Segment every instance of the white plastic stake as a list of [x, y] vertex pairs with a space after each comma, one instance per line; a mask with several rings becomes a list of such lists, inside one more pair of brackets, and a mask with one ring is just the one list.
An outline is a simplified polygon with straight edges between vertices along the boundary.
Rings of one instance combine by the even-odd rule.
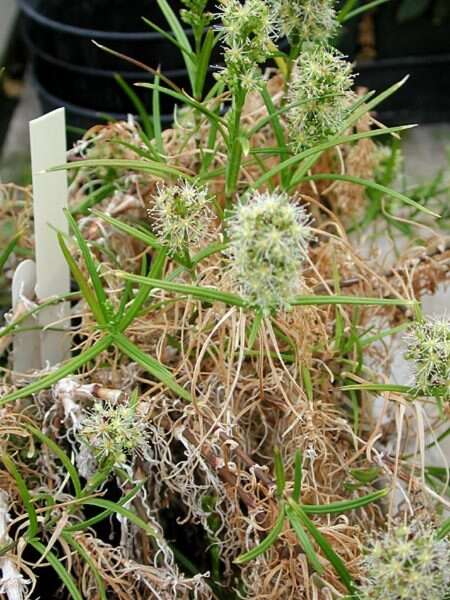
[[[66, 171], [48, 173], [43, 171], [66, 162], [66, 138], [65, 111], [62, 107], [30, 122], [30, 137], [33, 180], [36, 270], [36, 297], [41, 302], [53, 296], [67, 294], [70, 290], [70, 275], [68, 266], [61, 251], [54, 228], [64, 232], [68, 232], [68, 222], [62, 210], [67, 207], [68, 189]], [[70, 345], [69, 335], [61, 331], [45, 330], [41, 333], [41, 367], [45, 367], [55, 365], [68, 357]], [[53, 324], [59, 329], [68, 327], [69, 304], [65, 302], [43, 309], [39, 314], [40, 325], [44, 328]]]
[[[20, 327], [29, 330], [14, 334], [13, 351], [13, 366], [14, 372], [20, 376], [32, 370], [37, 370], [41, 368], [40, 342], [40, 335], [37, 329], [38, 322], [32, 316], [26, 318], [21, 322]], [[32, 300], [34, 299], [36, 280], [36, 270], [35, 263], [31, 260], [25, 260], [19, 264], [14, 274], [12, 285], [12, 295], [13, 319], [15, 319], [28, 310]]]

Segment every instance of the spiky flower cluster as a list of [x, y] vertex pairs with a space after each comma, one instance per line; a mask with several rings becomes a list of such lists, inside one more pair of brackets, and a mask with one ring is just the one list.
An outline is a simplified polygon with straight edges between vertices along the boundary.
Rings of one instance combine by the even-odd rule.
[[265, 0], [246, 0], [242, 3], [238, 0], [223, 0], [220, 7], [222, 13], [218, 14], [222, 24], [218, 27], [222, 33], [224, 49], [224, 56], [225, 66], [219, 75], [230, 90], [241, 88], [247, 91], [252, 91], [258, 88], [262, 80], [262, 76], [258, 65], [266, 61], [272, 51], [271, 46], [273, 41], [277, 36], [275, 12]]
[[313, 146], [336, 134], [342, 128], [352, 97], [351, 89], [353, 81], [351, 65], [339, 51], [330, 47], [326, 48], [320, 45], [308, 46], [300, 53], [293, 70], [288, 92], [288, 102], [291, 107], [287, 114], [292, 147], [294, 151], [300, 151]]
[[288, 38], [291, 44], [303, 44], [304, 42], [325, 43], [335, 34], [338, 27], [338, 23], [334, 8], [335, 0], [272, 0], [273, 5], [277, 15], [281, 33]]
[[152, 221], [153, 228], [159, 239], [167, 248], [170, 254], [175, 254], [183, 251], [187, 248], [195, 246], [210, 237], [210, 230], [214, 215], [209, 202], [207, 188], [199, 187], [187, 182], [182, 182], [176, 185], [158, 185], [156, 194], [153, 199], [153, 203], [148, 213]]
[[415, 521], [408, 525], [402, 525], [381, 537], [372, 541], [363, 560], [363, 565], [366, 576], [365, 582], [361, 586], [360, 600], [444, 600], [450, 581], [450, 543], [444, 539], [438, 539], [434, 530], [431, 526]]
[[304, 208], [291, 201], [288, 195], [280, 192], [268, 193], [255, 192], [252, 196], [242, 198], [228, 222], [228, 231], [230, 239], [228, 254], [231, 260], [231, 271], [240, 293], [252, 303], [258, 306], [266, 313], [274, 309], [289, 309], [289, 301], [298, 290], [301, 282], [300, 270], [307, 253], [308, 242], [313, 238], [310, 226], [311, 218]]
[[407, 337], [407, 350], [405, 354], [405, 358], [414, 362], [415, 382], [417, 390], [423, 394], [431, 394], [440, 390], [445, 394], [449, 394], [450, 378], [450, 321], [446, 319], [429, 319], [417, 323]]
[[128, 456], [145, 452], [148, 440], [147, 426], [143, 417], [137, 413], [135, 404], [116, 404], [96, 402], [91, 410], [83, 420], [79, 433], [80, 438], [90, 449], [100, 464], [106, 461], [116, 464], [123, 464]]

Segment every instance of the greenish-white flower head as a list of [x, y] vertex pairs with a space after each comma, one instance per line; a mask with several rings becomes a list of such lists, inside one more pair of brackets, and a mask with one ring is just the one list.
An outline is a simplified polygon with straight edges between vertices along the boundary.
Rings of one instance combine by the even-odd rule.
[[222, 33], [225, 66], [221, 71], [219, 76], [231, 90], [242, 88], [248, 92], [256, 90], [262, 81], [262, 75], [258, 65], [265, 62], [273, 51], [272, 42], [277, 36], [275, 12], [266, 0], [246, 0], [242, 3], [238, 0], [222, 0], [220, 7], [221, 11], [218, 16], [222, 23], [218, 28]]
[[450, 584], [450, 544], [448, 540], [437, 538], [435, 530], [428, 525], [415, 521], [410, 524], [398, 526], [382, 536], [376, 538], [369, 544], [363, 559], [363, 567], [365, 574], [365, 580], [360, 588], [360, 600], [444, 600]]
[[319, 44], [328, 42], [338, 29], [338, 23], [334, 6], [336, 0], [271, 0], [277, 15], [280, 28], [282, 35], [286, 36], [292, 44], [302, 44], [306, 42], [320, 43]]
[[288, 104], [292, 105], [287, 114], [289, 126], [290, 141], [294, 151], [298, 152], [311, 147], [326, 140], [337, 133], [342, 128], [353, 96], [351, 89], [353, 82], [352, 69], [350, 64], [340, 52], [330, 47], [326, 48], [320, 45], [307, 45], [296, 60], [289, 85], [287, 98]]
[[196, 247], [210, 238], [212, 225], [214, 220], [214, 213], [211, 208], [206, 187], [198, 187], [185, 181], [175, 185], [158, 185], [156, 193], [153, 199], [153, 203], [148, 213], [152, 221], [152, 227], [160, 241], [168, 250], [169, 254], [175, 254], [189, 248]]
[[413, 362], [416, 388], [421, 394], [430, 395], [440, 391], [445, 395], [449, 394], [450, 378], [450, 319], [443, 318], [441, 319], [429, 319], [416, 323], [407, 337], [407, 347], [405, 358]]
[[89, 448], [97, 460], [101, 464], [107, 461], [123, 465], [128, 457], [144, 453], [148, 446], [148, 437], [146, 421], [137, 411], [135, 404], [113, 404], [109, 402], [96, 402], [93, 407], [87, 414], [83, 420], [79, 432], [79, 437]]
[[228, 255], [230, 259], [232, 275], [239, 292], [249, 301], [263, 310], [266, 314], [273, 310], [289, 308], [289, 301], [300, 289], [302, 280], [301, 275], [302, 264], [306, 257], [309, 243], [313, 237], [310, 225], [311, 218], [308, 212], [283, 192], [255, 192], [241, 199], [228, 221], [228, 233], [230, 240]]

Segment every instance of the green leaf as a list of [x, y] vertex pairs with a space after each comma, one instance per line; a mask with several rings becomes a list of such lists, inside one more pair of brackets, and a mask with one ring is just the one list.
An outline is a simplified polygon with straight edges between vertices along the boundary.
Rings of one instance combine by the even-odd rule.
[[186, 47], [181, 44], [172, 36], [166, 31], [161, 28], [156, 24], [147, 18], [142, 16], [142, 20], [153, 29], [156, 31], [176, 47], [183, 53], [187, 55], [191, 60], [195, 60], [195, 54]]
[[439, 215], [431, 210], [397, 191], [391, 188], [386, 187], [373, 181], [368, 180], [353, 176], [329, 173], [322, 173], [303, 177], [302, 181], [334, 180], [332, 181], [344, 181], [358, 185], [381, 192], [398, 200], [408, 205], [413, 207], [417, 210], [438, 218], [439, 218]]
[[338, 555], [334, 551], [330, 544], [300, 506], [293, 500], [290, 499], [288, 501], [290, 506], [301, 522], [322, 550], [326, 557], [333, 566], [344, 584], [351, 593], [355, 593], [355, 589], [352, 578], [345, 565]]
[[[220, 130], [224, 140], [227, 140], [227, 136], [223, 126], [223, 121], [220, 117], [205, 106], [200, 102], [190, 96], [184, 91], [181, 93], [162, 86], [158, 86], [161, 92], [174, 98], [184, 105], [188, 105], [205, 115], [211, 122], [215, 123]], [[149, 83], [136, 83], [135, 86], [151, 89], [155, 89], [155, 84]], [[80, 160], [77, 164], [81, 164]]]
[[114, 167], [118, 169], [130, 170], [146, 172], [162, 178], [166, 177], [171, 178], [173, 177], [191, 180], [192, 178], [184, 171], [175, 167], [172, 167], [161, 162], [146, 160], [145, 161], [125, 159], [87, 159], [68, 163], [50, 168], [48, 172], [71, 170], [83, 168]]
[[159, 72], [154, 79], [154, 86], [152, 96], [153, 121], [154, 127], [154, 134], [156, 147], [159, 154], [162, 155], [164, 152], [164, 147], [162, 135], [161, 119], [160, 102], [160, 95], [159, 91], [160, 77]]
[[11, 458], [6, 454], [2, 454], [1, 459], [6, 468], [15, 481], [26, 512], [29, 520], [29, 524], [27, 529], [26, 536], [29, 539], [33, 538], [36, 534], [38, 530], [38, 521], [36, 512], [29, 492], [26, 484]]
[[415, 394], [414, 393], [414, 388], [409, 386], [393, 384], [382, 384], [369, 383], [365, 384], [352, 384], [340, 387], [344, 391], [349, 391], [353, 390], [358, 391], [370, 391], [383, 393], [384, 392], [393, 392], [411, 395]]
[[203, 95], [203, 91], [210, 62], [212, 50], [216, 42], [216, 37], [212, 28], [208, 29], [199, 55], [195, 82], [194, 95], [197, 99], [201, 99]]
[[288, 302], [292, 305], [299, 305], [303, 306], [308, 305], [367, 305], [369, 306], [373, 305], [410, 306], [415, 304], [415, 301], [385, 298], [376, 298], [352, 296], [330, 295], [312, 295], [310, 296], [297, 296]]
[[132, 343], [122, 333], [115, 333], [113, 337], [115, 343], [117, 347], [133, 360], [137, 362], [142, 366], [154, 377], [179, 396], [185, 400], [191, 401], [191, 397], [188, 391], [179, 385], [174, 378], [171, 372], [158, 361], [145, 353]]
[[62, 536], [69, 544], [79, 555], [86, 563], [89, 567], [93, 574], [97, 584], [97, 591], [101, 600], [107, 600], [106, 589], [102, 577], [97, 568], [96, 565], [88, 551], [71, 535], [67, 531], [63, 531]]
[[[339, 19], [340, 23], [344, 23], [358, 16], [375, 8], [380, 5], [390, 1], [391, 0], [374, 0], [367, 3], [355, 9], [348, 12], [343, 18]], [[413, 0], [414, 2], [417, 0]]]
[[183, 57], [189, 77], [192, 88], [193, 90], [195, 87], [196, 71], [196, 65], [190, 55], [192, 55], [192, 49], [185, 32], [176, 15], [166, 0], [157, 0], [159, 7], [163, 13], [179, 45], [187, 50], [187, 52], [183, 52]]
[[275, 475], [276, 481], [277, 495], [280, 499], [283, 495], [286, 483], [285, 472], [284, 467], [279, 449], [275, 447], [274, 451], [274, 455]]
[[90, 528], [94, 525], [109, 517], [110, 515], [115, 513], [115, 504], [125, 505], [131, 501], [142, 488], [145, 482], [141, 482], [135, 486], [134, 486], [132, 490], [120, 499], [117, 503], [113, 503], [114, 507], [111, 506], [98, 514], [85, 520], [69, 526], [66, 526], [63, 531], [72, 533], [73, 532], [82, 531]]
[[159, 280], [123, 272], [117, 274], [124, 279], [143, 284], [150, 285], [155, 289], [161, 289], [166, 291], [173, 292], [194, 297], [204, 301], [213, 302], [218, 301], [231, 306], [235, 306], [243, 308], [247, 307], [246, 301], [237, 295], [220, 291], [214, 288], [190, 285], [177, 283], [164, 280]]
[[366, 468], [350, 469], [350, 473], [353, 478], [360, 482], [364, 484], [368, 484], [372, 483], [379, 477], [381, 473], [381, 469], [378, 467], [372, 467], [370, 468]]
[[130, 225], [98, 210], [91, 210], [92, 214], [107, 222], [120, 231], [129, 235], [155, 249], [160, 249], [162, 246], [158, 239], [151, 233]]
[[320, 505], [308, 505], [302, 504], [301, 507], [306, 514], [340, 514], [363, 507], [384, 497], [389, 493], [389, 489], [383, 489], [355, 499]]
[[5, 248], [0, 254], [0, 271], [2, 271], [9, 257], [14, 250], [21, 236], [21, 232], [19, 232], [9, 241]]
[[319, 559], [309, 538], [303, 527], [299, 518], [289, 505], [286, 509], [286, 513], [290, 523], [292, 526], [297, 536], [299, 542], [308, 560], [315, 571], [322, 575], [324, 574], [325, 570]]
[[440, 527], [437, 532], [437, 535], [438, 539], [443, 539], [448, 536], [450, 535], [450, 518], [448, 518]]
[[[379, 129], [348, 135], [344, 135], [336, 136], [325, 142], [318, 144], [311, 148], [301, 152], [278, 164], [258, 178], [251, 186], [253, 189], [257, 189], [287, 168], [298, 164], [307, 158], [314, 157], [314, 162], [318, 159], [321, 153], [326, 150], [342, 144], [346, 144], [361, 139], [369, 138], [396, 132], [411, 128], [411, 125], [396, 127]], [[290, 183], [291, 187], [297, 186], [303, 179], [303, 174], [296, 176]]]
[[116, 187], [114, 183], [107, 183], [86, 196], [80, 203], [71, 209], [71, 214], [76, 215], [80, 214], [87, 215], [90, 208], [91, 208], [103, 200], [111, 195], [115, 191]]
[[295, 502], [299, 502], [301, 497], [302, 479], [302, 463], [303, 459], [301, 451], [297, 449], [295, 454], [294, 471], [294, 486], [292, 496]]
[[[134, 320], [135, 319], [144, 303], [147, 299], [152, 289], [151, 285], [141, 285], [139, 290], [129, 308], [124, 312], [123, 316], [120, 320], [117, 330], [123, 333]], [[166, 253], [162, 248], [152, 260], [152, 265], [150, 275], [159, 279], [162, 273], [164, 266], [166, 257]]]
[[60, 446], [38, 429], [26, 422], [22, 425], [27, 430], [42, 443], [48, 446], [48, 447], [60, 460], [67, 471], [72, 481], [75, 493], [77, 497], [81, 494], [81, 485], [77, 470], [72, 463], [70, 459]]
[[95, 296], [88, 282], [70, 253], [66, 245], [62, 234], [58, 232], [57, 235], [58, 241], [64, 256], [70, 268], [71, 272], [79, 287], [84, 299], [90, 307], [96, 321], [101, 326], [106, 326], [106, 318], [104, 314], [103, 308]]
[[242, 564], [254, 559], [267, 551], [277, 540], [282, 531], [285, 519], [285, 505], [283, 504], [279, 508], [279, 513], [273, 528], [263, 540], [260, 544], [235, 559], [234, 564]]
[[127, 519], [142, 530], [148, 535], [157, 539], [160, 537], [157, 531], [133, 512], [118, 503], [102, 498], [97, 498], [93, 499], [88, 499], [83, 502], [83, 504], [107, 509], [114, 513], [119, 514]]
[[74, 600], [83, 600], [83, 597], [78, 589], [74, 580], [62, 563], [60, 558], [55, 555], [52, 551], [46, 551], [46, 546], [37, 540], [30, 540], [30, 545], [38, 552], [45, 557], [55, 571]]
[[77, 223], [69, 211], [65, 210], [65, 214], [69, 222], [69, 224], [74, 234], [81, 252], [97, 297], [99, 310], [102, 314], [105, 321], [107, 320], [107, 316], [105, 308], [108, 301], [108, 299], [98, 274], [98, 268], [94, 260], [90, 250], [79, 229]]
[[113, 339], [111, 335], [107, 335], [96, 342], [92, 347], [64, 363], [61, 367], [53, 371], [34, 382], [22, 388], [4, 396], [0, 400], [0, 406], [19, 399], [30, 396], [42, 390], [50, 387], [61, 379], [76, 372], [82, 366], [95, 358], [99, 354], [108, 348], [111, 344]]
[[123, 77], [119, 74], [115, 74], [114, 76], [117, 82], [121, 88], [130, 100], [136, 111], [140, 119], [142, 125], [147, 136], [151, 139], [154, 135], [154, 130], [152, 122], [150, 117], [144, 105], [138, 96], [130, 85], [126, 83]]

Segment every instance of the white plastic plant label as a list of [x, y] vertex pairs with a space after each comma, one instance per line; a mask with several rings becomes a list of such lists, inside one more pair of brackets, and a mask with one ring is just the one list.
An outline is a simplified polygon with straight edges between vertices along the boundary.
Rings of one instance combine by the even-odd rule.
[[[68, 225], [63, 209], [67, 207], [68, 188], [66, 172], [43, 172], [52, 167], [66, 162], [66, 136], [65, 111], [62, 107], [30, 122], [30, 135], [34, 208], [36, 272], [36, 296], [38, 301], [44, 301], [52, 297], [67, 294], [70, 290], [70, 275], [68, 266], [60, 249], [55, 229], [67, 233]], [[55, 365], [68, 357], [70, 345], [69, 335], [63, 331], [68, 327], [69, 306], [67, 302], [62, 302], [47, 308], [39, 312], [39, 323], [44, 328], [41, 334], [41, 367]]]

